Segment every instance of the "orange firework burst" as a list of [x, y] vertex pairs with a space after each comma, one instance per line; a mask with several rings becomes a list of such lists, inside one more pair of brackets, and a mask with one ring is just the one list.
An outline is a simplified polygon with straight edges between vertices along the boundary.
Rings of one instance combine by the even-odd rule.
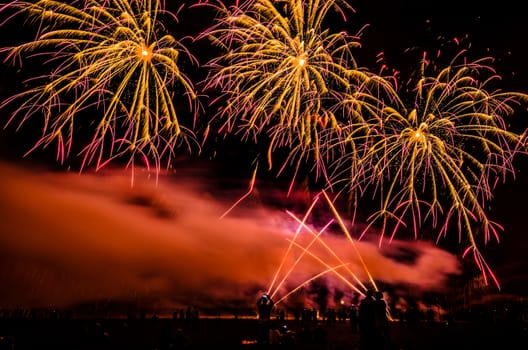
[[[3, 52], [7, 53], [6, 61], [15, 61], [33, 57], [45, 57], [42, 65], [43, 75], [31, 78], [27, 83], [28, 89], [14, 95], [2, 103], [1, 108], [16, 102], [17, 106], [9, 121], [20, 119], [20, 125], [32, 117], [44, 117], [42, 136], [31, 150], [57, 142], [58, 158], [61, 162], [71, 153], [75, 128], [89, 128], [93, 134], [82, 150], [83, 166], [94, 162], [97, 169], [117, 157], [128, 157], [130, 165], [138, 157], [148, 165], [153, 164], [156, 170], [160, 170], [162, 160], [170, 161], [174, 154], [175, 148], [184, 144], [190, 149], [194, 143], [194, 135], [189, 125], [193, 125], [195, 112], [199, 106], [192, 82], [178, 67], [182, 58], [193, 64], [197, 62], [183, 44], [167, 33], [161, 19], [176, 21], [176, 15], [164, 10], [164, 4], [159, 0], [80, 0], [69, 3], [43, 0], [35, 2], [14, 1], [4, 7], [3, 11], [13, 11], [8, 20], [22, 15], [38, 27], [35, 39], [17, 46], [4, 48]], [[180, 122], [182, 118], [177, 112], [182, 106], [187, 114], [187, 126]], [[181, 96], [176, 96], [170, 88], [179, 89]], [[175, 98], [184, 100], [176, 105]]]
[[[362, 159], [349, 159], [346, 153], [336, 166], [336, 170], [348, 161], [364, 170], [345, 180], [347, 190], [363, 193], [368, 188], [370, 194], [378, 195], [380, 205], [374, 214], [367, 218], [368, 225], [363, 234], [375, 225], [379, 225], [383, 236], [388, 233], [391, 240], [401, 229], [409, 229], [417, 237], [427, 223], [438, 232], [438, 240], [447, 235], [448, 231], [457, 231], [461, 240], [468, 244], [468, 250], [473, 252], [475, 260], [486, 278], [490, 276], [497, 282], [491, 270], [486, 263], [478, 248], [477, 236], [482, 235], [485, 244], [493, 236], [498, 242], [501, 226], [489, 219], [485, 206], [492, 198], [495, 185], [509, 176], [516, 176], [513, 161], [515, 155], [525, 152], [526, 139], [525, 134], [508, 130], [506, 118], [514, 113], [516, 107], [528, 100], [524, 93], [488, 89], [499, 78], [491, 66], [491, 57], [469, 62], [455, 59], [451, 64], [439, 71], [424, 57], [416, 80], [408, 91], [412, 91], [413, 97], [404, 100], [404, 90], [391, 95], [382, 108], [383, 113], [378, 124], [373, 126], [376, 132], [371, 132], [368, 147]], [[343, 169], [335, 171], [340, 177], [343, 173]], [[436, 74], [429, 75], [431, 68]]]
[[329, 13], [343, 15], [344, 10], [352, 10], [346, 1], [290, 0], [279, 1], [257, 0], [229, 7], [222, 4], [212, 5], [218, 11], [217, 22], [201, 35], [212, 40], [213, 44], [221, 48], [224, 53], [208, 62], [211, 73], [205, 84], [205, 90], [220, 91], [220, 110], [216, 116], [224, 132], [241, 133], [243, 140], [268, 143], [268, 162], [271, 169], [274, 151], [285, 150], [289, 154], [278, 173], [291, 164], [296, 172], [302, 161], [306, 161], [317, 170], [316, 174], [326, 176], [325, 162], [333, 154], [325, 142], [335, 133], [339, 133], [344, 119], [338, 106], [346, 99], [358, 109], [365, 104], [365, 96], [371, 97], [370, 90], [385, 82], [357, 65], [352, 51], [358, 47], [361, 30], [354, 36], [344, 31], [334, 32], [323, 25], [332, 18]]

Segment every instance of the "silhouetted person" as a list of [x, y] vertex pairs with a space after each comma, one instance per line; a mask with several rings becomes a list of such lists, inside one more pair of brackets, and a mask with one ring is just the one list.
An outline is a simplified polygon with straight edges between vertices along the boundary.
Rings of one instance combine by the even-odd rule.
[[358, 311], [358, 323], [360, 335], [360, 348], [363, 350], [374, 350], [374, 304], [373, 291], [369, 289], [366, 292], [365, 298], [361, 300]]
[[273, 300], [266, 294], [263, 294], [257, 302], [258, 315], [260, 330], [258, 342], [262, 344], [267, 344], [269, 341], [269, 334], [271, 327], [270, 322], [271, 314], [274, 304]]
[[435, 321], [435, 311], [430, 307], [429, 306], [426, 312], [426, 321], [429, 323], [434, 323]]
[[186, 310], [185, 313], [185, 322], [188, 328], [189, 327], [192, 325], [192, 309], [190, 305], [188, 305]]
[[293, 311], [294, 319], [297, 323], [298, 322], [301, 320], [301, 311], [297, 308], [296, 307]]
[[358, 322], [358, 309], [356, 304], [352, 304], [349, 310], [349, 318], [351, 326], [352, 332], [352, 333], [356, 333], [357, 332]]
[[270, 320], [271, 314], [274, 304], [273, 300], [266, 294], [263, 294], [259, 300], [257, 301], [258, 313], [259, 320], [263, 320], [266, 321]]
[[187, 345], [187, 338], [182, 328], [178, 328], [176, 331], [174, 338], [174, 347], [177, 349], [181, 349], [185, 346]]
[[321, 324], [317, 324], [314, 329], [313, 334], [313, 342], [316, 344], [326, 344], [327, 340], [327, 335], [325, 330]]
[[284, 321], [286, 316], [285, 310], [283, 309], [282, 308], [279, 312], [279, 319], [280, 321]]
[[387, 311], [387, 305], [384, 299], [383, 294], [380, 290], [375, 293], [374, 308], [373, 307], [374, 315], [374, 335], [375, 349], [381, 350], [390, 348], [390, 328], [388, 316]]
[[407, 325], [411, 326], [415, 326], [419, 324], [420, 320], [420, 313], [416, 302], [414, 301], [415, 302], [411, 302], [407, 309], [405, 313], [405, 318], [407, 322]]
[[193, 320], [198, 320], [199, 318], [199, 309], [197, 305], [195, 305], [192, 307], [191, 316]]

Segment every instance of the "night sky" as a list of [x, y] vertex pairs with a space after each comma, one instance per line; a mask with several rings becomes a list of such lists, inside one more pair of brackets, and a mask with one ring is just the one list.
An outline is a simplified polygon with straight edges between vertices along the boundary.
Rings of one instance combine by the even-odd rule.
[[[79, 174], [74, 156], [63, 164], [57, 164], [53, 147], [23, 156], [39, 133], [29, 127], [18, 131], [12, 124], [0, 133], [0, 193], [2, 197], [0, 212], [0, 279], [7, 288], [0, 289], [0, 307], [67, 307], [93, 303], [97, 300], [156, 308], [197, 303], [210, 306], [251, 305], [276, 271], [296, 225], [285, 211], [290, 210], [301, 216], [312, 195], [299, 190], [286, 198], [287, 179], [264, 173], [253, 193], [225, 218], [218, 220], [247, 190], [251, 175], [252, 153], [232, 140], [209, 146], [201, 156], [176, 159], [174, 171], [161, 174], [158, 182], [141, 168], [135, 170], [134, 186], [131, 186], [131, 171], [114, 164], [98, 172], [88, 169]], [[465, 41], [476, 57], [490, 55], [496, 58], [496, 69], [503, 78], [504, 89], [528, 91], [528, 52], [525, 41], [528, 36], [528, 22], [520, 9], [520, 2], [509, 0], [486, 5], [479, 1], [457, 1], [421, 2], [413, 1], [353, 1], [352, 6], [358, 11], [347, 18], [356, 31], [366, 23], [358, 65], [375, 68], [381, 51], [386, 63], [401, 70], [414, 69], [410, 53], [433, 48], [442, 49], [455, 40]], [[449, 288], [450, 277], [462, 275], [469, 260], [461, 261], [456, 237], [448, 237], [449, 252], [430, 242], [402, 239], [380, 249], [370, 239], [359, 243], [370, 272], [380, 281], [393, 288], [394, 298], [410, 293], [443, 292]], [[505, 227], [499, 244], [493, 242], [483, 250], [503, 287], [500, 292], [491, 287], [489, 292], [526, 296], [528, 292], [525, 251], [528, 241], [525, 227], [526, 199], [528, 192], [528, 159], [518, 158], [518, 177], [498, 186], [489, 216]], [[182, 11], [179, 30], [190, 35], [208, 26], [212, 15], [199, 7]], [[10, 96], [20, 73], [4, 64], [0, 72], [0, 97]], [[316, 264], [310, 262], [289, 278], [291, 285], [317, 270]], [[340, 254], [347, 255], [348, 243], [339, 233], [330, 242]], [[193, 44], [199, 59], [205, 60], [214, 51], [202, 42]], [[2, 30], [3, 45], [16, 39], [7, 23]], [[328, 289], [336, 291], [348, 290], [342, 283], [327, 279]], [[321, 200], [317, 225], [321, 225], [328, 209]], [[515, 116], [514, 125], [523, 128], [527, 112]], [[413, 259], [401, 259], [406, 251]]]

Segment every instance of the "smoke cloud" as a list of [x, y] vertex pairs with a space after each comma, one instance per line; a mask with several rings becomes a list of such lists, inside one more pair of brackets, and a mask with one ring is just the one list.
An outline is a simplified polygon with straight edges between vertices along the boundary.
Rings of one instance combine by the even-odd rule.
[[[205, 307], [254, 306], [260, 292], [274, 292], [274, 299], [280, 299], [288, 293], [319, 274], [316, 284], [324, 284], [329, 305], [336, 300], [335, 296], [352, 299], [354, 292], [369, 284], [369, 273], [376, 282], [410, 285], [419, 290], [441, 290], [451, 275], [461, 273], [457, 257], [427, 242], [395, 241], [379, 248], [377, 242], [349, 241], [344, 234], [329, 229], [316, 238], [322, 228], [302, 229], [296, 234], [299, 224], [288, 211], [261, 205], [244, 206], [244, 201], [234, 210], [224, 215], [233, 204], [232, 198], [243, 193], [220, 196], [207, 189], [207, 184], [197, 177], [162, 175], [157, 180], [141, 170], [135, 170], [133, 182], [129, 171], [107, 169], [93, 174], [59, 173], [0, 162], [0, 191], [3, 203], [0, 212], [0, 277], [3, 287], [0, 291], [0, 307], [55, 307], [64, 308], [103, 301], [163, 309], [195, 304]], [[283, 301], [294, 300], [304, 288], [300, 288]], [[402, 254], [413, 258], [402, 259]]]

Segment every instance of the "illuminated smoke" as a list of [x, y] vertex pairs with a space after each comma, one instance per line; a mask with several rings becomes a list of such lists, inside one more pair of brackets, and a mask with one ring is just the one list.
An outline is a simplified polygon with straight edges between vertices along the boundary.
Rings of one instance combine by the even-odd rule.
[[[285, 212], [263, 206], [244, 209], [243, 204], [231, 215], [219, 218], [232, 203], [217, 197], [207, 189], [207, 183], [195, 177], [191, 179], [169, 175], [160, 177], [159, 183], [138, 171], [132, 188], [129, 173], [123, 170], [107, 170], [94, 174], [56, 173], [1, 164], [0, 183], [3, 207], [0, 211], [0, 277], [5, 287], [0, 291], [0, 305], [4, 307], [67, 307], [103, 300], [167, 309], [181, 305], [197, 304], [203, 307], [223, 307], [230, 305], [253, 307], [259, 292], [267, 288], [283, 257], [296, 225]], [[456, 257], [428, 243], [395, 241], [381, 250], [375, 243], [359, 242], [358, 248], [370, 271], [378, 281], [411, 285], [418, 290], [442, 290], [449, 275], [460, 273]], [[293, 286], [305, 280], [308, 274], [323, 269], [314, 259], [305, 259], [287, 281], [287, 285]], [[340, 255], [349, 257], [352, 267], [358, 270], [357, 256], [348, 251], [351, 247], [342, 235], [337, 234], [327, 239]], [[330, 304], [337, 289], [341, 290], [346, 297], [354, 292], [328, 274], [317, 283], [326, 285]], [[411, 261], [400, 262], [393, 257], [401, 250], [412, 251], [416, 258]]]

